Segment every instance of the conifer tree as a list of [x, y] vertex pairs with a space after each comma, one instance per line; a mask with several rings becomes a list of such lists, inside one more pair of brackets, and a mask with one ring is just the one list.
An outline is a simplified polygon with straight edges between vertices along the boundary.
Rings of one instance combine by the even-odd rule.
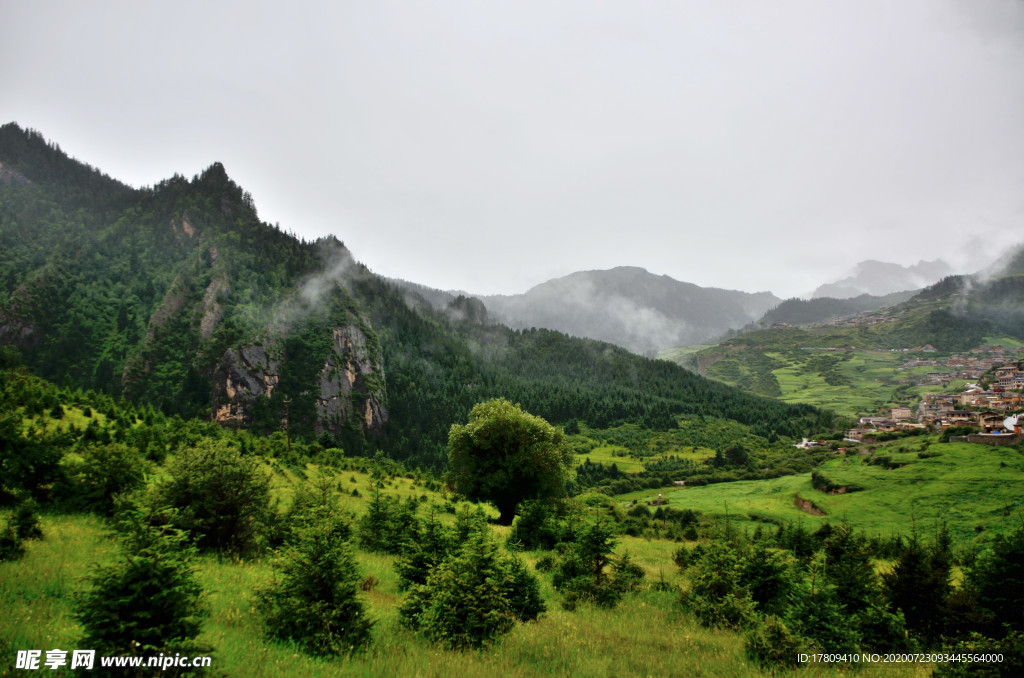
[[20, 502], [16, 508], [12, 517], [12, 523], [20, 539], [28, 540], [33, 539], [42, 539], [43, 535], [38, 510], [38, 505], [35, 500], [30, 497]]
[[176, 526], [190, 532], [201, 549], [213, 549], [242, 554], [254, 551], [261, 545], [274, 518], [270, 508], [269, 479], [261, 472], [257, 458], [243, 456], [231, 443], [207, 439], [192, 446], [182, 449], [169, 468], [170, 479], [158, 487], [156, 501], [177, 508], [174, 519]]
[[536, 578], [526, 570], [521, 561], [501, 554], [487, 527], [471, 530], [460, 548], [431, 572], [425, 584], [413, 587], [400, 608], [401, 624], [418, 630], [432, 640], [457, 649], [482, 647], [510, 630], [516, 622], [534, 620], [545, 608]]
[[940, 532], [935, 543], [930, 546], [926, 544], [914, 532], [899, 554], [892, 571], [883, 575], [883, 583], [886, 593], [894, 608], [901, 610], [905, 619], [907, 628], [929, 640], [936, 640], [942, 631], [949, 597], [952, 591], [950, 580], [952, 566], [948, 534], [944, 528]]
[[1020, 567], [1024, 560], [1024, 525], [1008, 536], [997, 535], [992, 544], [991, 550], [978, 559], [975, 565], [968, 573], [968, 583], [977, 592], [980, 605], [992, 614], [993, 621], [988, 631], [994, 636], [1001, 635], [1009, 630], [1024, 635], [1024, 568]]

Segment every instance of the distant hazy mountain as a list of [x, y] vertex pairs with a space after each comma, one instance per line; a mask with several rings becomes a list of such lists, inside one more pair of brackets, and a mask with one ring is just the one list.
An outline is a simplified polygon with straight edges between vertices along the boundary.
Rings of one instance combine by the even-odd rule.
[[704, 288], [663, 275], [658, 276], [638, 267], [620, 267], [609, 270], [579, 272], [540, 284], [521, 295], [482, 296], [491, 318], [515, 328], [542, 327], [613, 343], [640, 354], [652, 354], [661, 348], [701, 343], [760, 318], [765, 311], [779, 303], [780, 299], [769, 292], [751, 293], [713, 288]]
[[940, 259], [933, 261], [921, 261], [911, 266], [906, 266], [874, 260], [868, 260], [858, 263], [851, 274], [847, 277], [837, 281], [819, 286], [812, 294], [812, 298], [829, 297], [839, 299], [847, 299], [866, 294], [877, 296], [883, 296], [896, 292], [921, 289], [955, 273], [949, 264]]

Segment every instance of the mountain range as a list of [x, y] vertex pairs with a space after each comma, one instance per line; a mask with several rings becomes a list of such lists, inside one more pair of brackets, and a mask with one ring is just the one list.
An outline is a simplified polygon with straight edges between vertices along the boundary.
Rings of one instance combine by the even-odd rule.
[[599, 427], [628, 422], [656, 429], [671, 428], [679, 415], [709, 415], [747, 423], [757, 432], [796, 435], [829, 417], [816, 408], [789, 406], [710, 381], [663, 361], [649, 360], [606, 343], [574, 338], [552, 330], [517, 330], [489, 321], [484, 305], [469, 296], [452, 295], [440, 311], [424, 295], [430, 292], [394, 284], [363, 267], [336, 237], [307, 242], [260, 220], [252, 199], [217, 162], [190, 179], [177, 174], [151, 187], [134, 189], [67, 155], [40, 134], [11, 123], [0, 127], [0, 364], [18, 364], [56, 383], [102, 391], [186, 417], [199, 416], [268, 433], [311, 436], [355, 454], [379, 448], [396, 458], [435, 468], [444, 465], [448, 429], [480, 401], [502, 396], [555, 423], [580, 421]]
[[605, 270], [580, 271], [536, 285], [523, 294], [475, 296], [465, 291], [442, 291], [404, 280], [390, 281], [429, 302], [434, 308], [450, 313], [456, 297], [482, 300], [487, 318], [513, 328], [549, 328], [574, 336], [609, 342], [639, 354], [651, 356], [669, 348], [715, 342], [731, 333], [779, 324], [804, 324], [824, 322], [893, 306], [909, 299], [917, 292], [954, 272], [942, 259], [908, 266], [871, 260], [858, 263], [850, 277], [817, 287], [811, 299], [780, 299], [769, 291], [756, 293], [704, 287], [651, 273], [640, 267], [623, 266]]

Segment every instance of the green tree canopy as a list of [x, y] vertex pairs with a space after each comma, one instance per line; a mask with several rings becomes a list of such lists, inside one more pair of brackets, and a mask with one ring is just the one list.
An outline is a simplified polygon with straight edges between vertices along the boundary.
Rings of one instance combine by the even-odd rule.
[[505, 399], [494, 399], [476, 405], [472, 410], [467, 425], [452, 425], [449, 435], [449, 453], [450, 475], [456, 490], [472, 500], [492, 501], [500, 511], [499, 523], [510, 526], [520, 501], [530, 499], [555, 497], [562, 493], [572, 458], [572, 453], [561, 430], [553, 427], [541, 417], [532, 415]]

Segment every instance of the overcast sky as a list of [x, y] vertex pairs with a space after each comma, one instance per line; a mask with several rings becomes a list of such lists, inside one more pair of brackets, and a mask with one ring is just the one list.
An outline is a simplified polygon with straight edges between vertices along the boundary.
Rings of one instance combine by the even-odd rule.
[[700, 285], [795, 295], [842, 276], [859, 260], [871, 258], [907, 264], [938, 257], [967, 269], [995, 257], [1000, 246], [1024, 242], [1024, 0], [726, 0], [654, 2], [555, 1], [257, 3], [253, 2], [58, 2], [36, 0], [0, 4], [0, 120], [37, 129], [72, 155], [136, 187], [180, 173], [190, 177], [217, 160], [253, 196], [262, 218], [309, 239], [333, 232], [368, 266], [385, 275], [480, 293], [513, 293], [571, 271], [633, 265]]

